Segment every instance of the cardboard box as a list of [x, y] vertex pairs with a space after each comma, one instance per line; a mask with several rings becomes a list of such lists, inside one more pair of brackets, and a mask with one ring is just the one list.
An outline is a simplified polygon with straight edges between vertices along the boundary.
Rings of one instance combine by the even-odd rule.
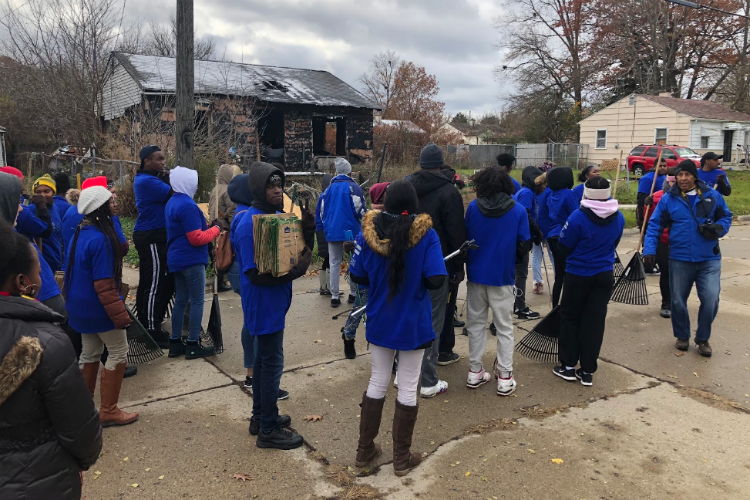
[[[294, 214], [261, 214], [253, 216], [255, 252], [254, 260], [260, 274], [271, 273], [274, 277], [285, 276], [299, 261], [299, 257], [305, 246], [301, 222]], [[267, 224], [263, 222], [272, 218], [277, 219], [286, 219], [284, 223], [272, 224]]]

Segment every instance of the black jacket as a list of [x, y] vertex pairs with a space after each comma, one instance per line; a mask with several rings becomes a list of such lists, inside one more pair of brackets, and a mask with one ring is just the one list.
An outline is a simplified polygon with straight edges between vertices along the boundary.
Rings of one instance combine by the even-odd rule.
[[[419, 213], [426, 213], [431, 216], [434, 228], [438, 235], [441, 243], [441, 248], [444, 256], [457, 250], [466, 240], [466, 231], [464, 219], [464, 209], [463, 200], [460, 193], [449, 178], [437, 171], [425, 170], [423, 169], [409, 176], [407, 180], [415, 187], [419, 200]], [[462, 270], [466, 259], [465, 255], [461, 254], [445, 263], [449, 273]]]
[[80, 470], [86, 470], [95, 463], [102, 449], [102, 432], [97, 411], [81, 374], [73, 348], [65, 334], [52, 323], [62, 321], [63, 317], [37, 302], [27, 298], [0, 296], [0, 420], [0, 496], [3, 500], [30, 499], [79, 499], [81, 495]]

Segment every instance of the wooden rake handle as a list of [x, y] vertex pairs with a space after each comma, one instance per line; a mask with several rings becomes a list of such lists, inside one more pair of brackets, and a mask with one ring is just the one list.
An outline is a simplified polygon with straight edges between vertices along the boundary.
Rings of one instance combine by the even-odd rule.
[[[647, 225], [647, 221], [645, 216], [646, 212], [646, 208], [644, 204], [644, 214], [640, 236], [638, 245], [636, 249], [637, 252], [642, 253], [645, 231]], [[654, 176], [649, 196], [653, 196], [657, 178], [658, 169], [662, 156], [664, 148], [661, 148], [654, 168]]]

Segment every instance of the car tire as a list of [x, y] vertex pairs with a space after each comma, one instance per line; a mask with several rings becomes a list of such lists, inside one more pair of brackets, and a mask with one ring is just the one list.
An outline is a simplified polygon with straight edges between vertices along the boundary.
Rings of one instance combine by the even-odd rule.
[[643, 165], [637, 164], [633, 166], [632, 172], [634, 176], [638, 177], [642, 177], [644, 174], [644, 169]]

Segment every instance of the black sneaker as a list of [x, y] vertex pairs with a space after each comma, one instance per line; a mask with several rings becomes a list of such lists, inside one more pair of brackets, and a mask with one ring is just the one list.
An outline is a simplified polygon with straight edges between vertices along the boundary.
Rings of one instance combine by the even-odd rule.
[[268, 434], [261, 432], [257, 435], [256, 446], [260, 448], [272, 448], [284, 450], [289, 450], [301, 447], [304, 443], [303, 437], [300, 435], [285, 428], [278, 427]]
[[221, 293], [233, 290], [231, 286], [223, 282], [218, 284], [218, 292]]
[[454, 352], [449, 353], [439, 353], [437, 364], [443, 366], [449, 365], [455, 363], [459, 361], [459, 355]]
[[523, 309], [516, 309], [515, 314], [518, 319], [529, 319], [531, 320], [540, 318], [540, 313], [532, 311], [528, 306]]
[[331, 291], [328, 289], [319, 289], [319, 294], [322, 296], [331, 296]]
[[583, 372], [582, 368], [575, 371], [575, 377], [580, 380], [582, 385], [587, 386], [593, 386], [593, 374]]
[[341, 304], [341, 300], [338, 298], [332, 298], [331, 301], [331, 307], [336, 308], [340, 306]]
[[[249, 427], [249, 433], [254, 436], [258, 435], [260, 431], [260, 418], [251, 417]], [[291, 418], [289, 415], [281, 414], [279, 416], [278, 426], [282, 428], [290, 427], [291, 423]]]
[[356, 300], [356, 296], [352, 294], [349, 294], [347, 302], [349, 303], [347, 304], [354, 304]]
[[252, 384], [253, 380], [252, 377], [246, 376], [244, 383], [244, 388], [248, 390], [252, 390]]
[[215, 347], [203, 347], [199, 341], [188, 341], [185, 347], [185, 351], [186, 359], [189, 360], [201, 358], [211, 356], [215, 354]]
[[461, 328], [465, 327], [465, 322], [460, 320], [454, 315], [453, 322], [453, 327], [456, 328]]
[[461, 335], [466, 336], [468, 336], [468, 331], [466, 327], [464, 327], [461, 332]]
[[575, 382], [576, 378], [576, 374], [575, 369], [566, 369], [563, 365], [553, 367], [553, 373], [557, 376], [567, 381]]
[[123, 378], [128, 378], [136, 375], [137, 373], [137, 366], [135, 366], [129, 365], [131, 366], [126, 366], [126, 369], [125, 369]]
[[671, 318], [671, 309], [667, 307], [662, 307], [660, 312], [660, 316], [663, 318]]
[[[494, 326], [494, 322], [492, 322], [489, 328], [492, 335], [495, 336], [497, 335], [497, 330], [495, 324]], [[467, 334], [468, 336], [468, 333]]]
[[344, 354], [347, 359], [356, 359], [355, 339], [347, 339], [346, 336], [342, 332], [342, 338], [344, 342]]
[[279, 389], [278, 394], [277, 400], [279, 401], [288, 399], [290, 394], [289, 393], [288, 391], [281, 389]]
[[168, 358], [175, 358], [185, 354], [185, 346], [181, 339], [177, 340], [171, 340], [170, 338], [168, 349], [169, 349]]

